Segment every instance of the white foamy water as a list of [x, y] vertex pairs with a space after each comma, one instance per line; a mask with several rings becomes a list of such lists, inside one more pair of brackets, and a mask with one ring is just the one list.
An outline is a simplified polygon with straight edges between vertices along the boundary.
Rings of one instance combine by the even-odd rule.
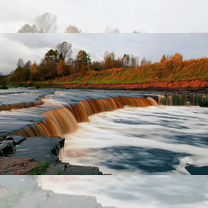
[[122, 109], [112, 112], [101, 113], [90, 117], [90, 123], [79, 123], [79, 128], [75, 133], [67, 135], [64, 149], [61, 156], [62, 161], [72, 164], [98, 166], [103, 173], [122, 174], [130, 173], [147, 174], [190, 174], [184, 167], [190, 165], [197, 167], [208, 165], [208, 109], [197, 107], [182, 107], [160, 106], [158, 107], [136, 108], [128, 108]]
[[129, 175], [128, 177], [124, 176], [39, 176], [38, 179], [39, 186], [46, 190], [50, 190], [57, 193], [72, 195], [92, 196], [96, 197], [97, 201], [103, 205], [103, 206], [119, 208], [204, 208], [208, 206], [208, 182], [207, 177], [199, 176], [194, 181], [192, 176], [143, 176]]

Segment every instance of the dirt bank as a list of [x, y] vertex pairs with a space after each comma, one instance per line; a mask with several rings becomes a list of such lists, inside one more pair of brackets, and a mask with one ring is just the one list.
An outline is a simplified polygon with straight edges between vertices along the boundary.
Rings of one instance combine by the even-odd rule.
[[120, 90], [118, 89], [125, 90], [174, 90], [199, 90], [208, 88], [208, 81], [206, 80], [195, 80], [191, 81], [187, 81], [169, 82], [158, 82], [152, 83], [132, 84], [66, 84], [58, 84], [51, 82], [50, 85], [46, 83], [42, 84], [39, 83], [38, 86], [43, 87], [51, 87], [51, 86], [60, 88], [73, 89], [111, 89]]

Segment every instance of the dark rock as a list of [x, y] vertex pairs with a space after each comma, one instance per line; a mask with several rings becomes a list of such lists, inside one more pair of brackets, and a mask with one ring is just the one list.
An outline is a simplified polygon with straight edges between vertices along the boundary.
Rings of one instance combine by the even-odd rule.
[[14, 141], [4, 141], [0, 142], [0, 156], [5, 156], [14, 152], [15, 148], [15, 144]]
[[15, 143], [15, 145], [17, 145], [24, 141], [25, 139], [26, 141], [26, 137], [19, 136], [15, 135], [10, 135], [6, 137], [6, 140], [14, 141]]
[[184, 168], [192, 175], [208, 175], [208, 166], [197, 167], [192, 165], [189, 165]]
[[[9, 156], [7, 160], [5, 159], [2, 161], [7, 161], [7, 166], [6, 164], [7, 169], [10, 169], [10, 166], [14, 167], [10, 172], [6, 171], [7, 174], [17, 174], [19, 173], [24, 174], [28, 174], [28, 171], [33, 169], [38, 164], [44, 163], [48, 163], [49, 165], [45, 174], [50, 175], [102, 175], [98, 167], [82, 166], [70, 165], [66, 163], [61, 162], [58, 157], [60, 149], [64, 146], [65, 139], [61, 138], [53, 138], [35, 137], [31, 137], [27, 138], [16, 136], [8, 136], [2, 144], [2, 148], [5, 152], [4, 148], [8, 148], [11, 144], [11, 149], [16, 145], [14, 144], [20, 143], [16, 147], [16, 152], [7, 151], [11, 154], [6, 155]], [[25, 164], [28, 168], [26, 170], [24, 167]], [[2, 174], [6, 172], [2, 170]], [[29, 164], [31, 161], [31, 167]], [[11, 160], [8, 159], [11, 158]]]
[[103, 175], [103, 174], [99, 169], [98, 167], [86, 166], [80, 166], [72, 165], [64, 163], [59, 162], [57, 163], [52, 165], [51, 164], [47, 170], [46, 174], [49, 175]]
[[35, 137], [30, 137], [19, 144], [21, 145], [16, 146], [16, 152], [10, 156], [21, 158], [31, 158], [41, 163], [43, 162], [48, 163], [55, 163], [59, 160], [57, 156], [59, 154], [59, 150], [64, 146], [64, 143], [65, 139], [61, 138], [53, 138]]
[[203, 103], [203, 107], [208, 107], [208, 101], [207, 101]]

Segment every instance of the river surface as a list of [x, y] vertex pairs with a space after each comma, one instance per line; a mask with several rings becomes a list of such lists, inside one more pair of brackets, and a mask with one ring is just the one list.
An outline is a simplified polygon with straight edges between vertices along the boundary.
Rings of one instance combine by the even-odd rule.
[[[208, 108], [204, 108], [197, 106], [191, 106], [191, 104], [199, 104], [206, 101], [207, 95], [198, 95], [190, 92], [188, 96], [184, 95], [170, 96], [164, 99], [165, 92], [161, 93], [157, 92], [117, 91], [100, 90], [70, 90], [48, 89], [41, 90], [23, 89], [12, 89], [8, 90], [0, 90], [0, 106], [13, 105], [21, 103], [28, 103], [42, 101], [42, 105], [26, 108], [0, 111], [0, 136], [7, 135], [33, 125], [35, 123], [41, 123], [46, 119], [50, 119], [50, 126], [49, 130], [54, 127], [58, 129], [55, 133], [59, 132], [64, 134], [65, 140], [65, 146], [60, 155], [61, 161], [76, 165], [97, 166], [103, 173], [110, 174], [172, 174], [208, 174]], [[132, 107], [126, 106], [122, 109], [96, 114], [89, 117], [89, 122], [77, 123], [78, 128], [74, 128], [74, 132], [65, 133], [71, 129], [72, 119], [75, 124], [75, 119], [67, 118], [67, 105], [71, 105], [78, 104], [81, 100], [102, 99], [106, 99], [117, 96], [140, 97], [152, 97], [162, 99], [161, 104], [168, 104], [166, 105], [143, 107]], [[26, 133], [35, 131], [40, 133], [40, 126], [36, 126]], [[188, 106], [172, 106], [173, 104], [186, 105]], [[64, 111], [55, 112], [56, 109], [64, 109]], [[47, 115], [43, 113], [50, 111]], [[62, 133], [61, 129], [65, 129]]]
[[188, 107], [159, 106], [157, 107], [135, 108], [128, 108], [117, 110], [113, 112], [106, 112], [91, 116], [89, 123], [80, 123], [78, 129], [75, 133], [67, 135], [64, 150], [61, 156], [63, 161], [73, 164], [86, 165], [94, 165], [99, 167], [105, 173], [113, 174], [126, 173], [151, 174], [190, 174], [184, 167], [191, 165], [198, 167], [208, 165], [208, 108]]

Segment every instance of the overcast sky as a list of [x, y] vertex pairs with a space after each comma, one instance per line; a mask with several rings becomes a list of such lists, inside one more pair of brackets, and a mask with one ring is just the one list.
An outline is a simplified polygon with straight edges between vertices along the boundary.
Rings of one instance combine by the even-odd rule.
[[50, 34], [38, 34], [34, 33], [28, 34], [15, 34], [0, 34], [0, 72], [6, 74], [12, 71], [16, 66], [18, 58], [22, 58], [26, 61], [29, 60], [39, 62], [46, 52], [51, 48], [55, 48], [58, 43], [65, 41], [72, 43], [73, 56], [75, 56], [79, 49], [83, 49], [90, 53], [92, 60], [99, 60], [103, 58], [105, 51], [114, 51], [117, 56], [121, 56], [125, 53], [131, 54], [137, 56], [140, 60], [144, 57], [154, 62], [160, 60], [163, 54], [168, 54], [170, 55], [178, 52], [183, 54], [185, 59], [208, 57], [208, 34], [56, 34], [58, 33]]
[[122, 32], [131, 32], [135, 30], [142, 32], [175, 32], [179, 33], [184, 32], [208, 32], [208, 26], [207, 22], [208, 18], [208, 0], [14, 0], [0, 0], [0, 6], [1, 10], [0, 15], [0, 32], [16, 32], [26, 23], [32, 24], [36, 16], [48, 12], [57, 16], [57, 22], [58, 28], [57, 32], [64, 32], [65, 28], [70, 24], [76, 25], [79, 28], [84, 32], [103, 32], [107, 26], [113, 28], [117, 27]]

